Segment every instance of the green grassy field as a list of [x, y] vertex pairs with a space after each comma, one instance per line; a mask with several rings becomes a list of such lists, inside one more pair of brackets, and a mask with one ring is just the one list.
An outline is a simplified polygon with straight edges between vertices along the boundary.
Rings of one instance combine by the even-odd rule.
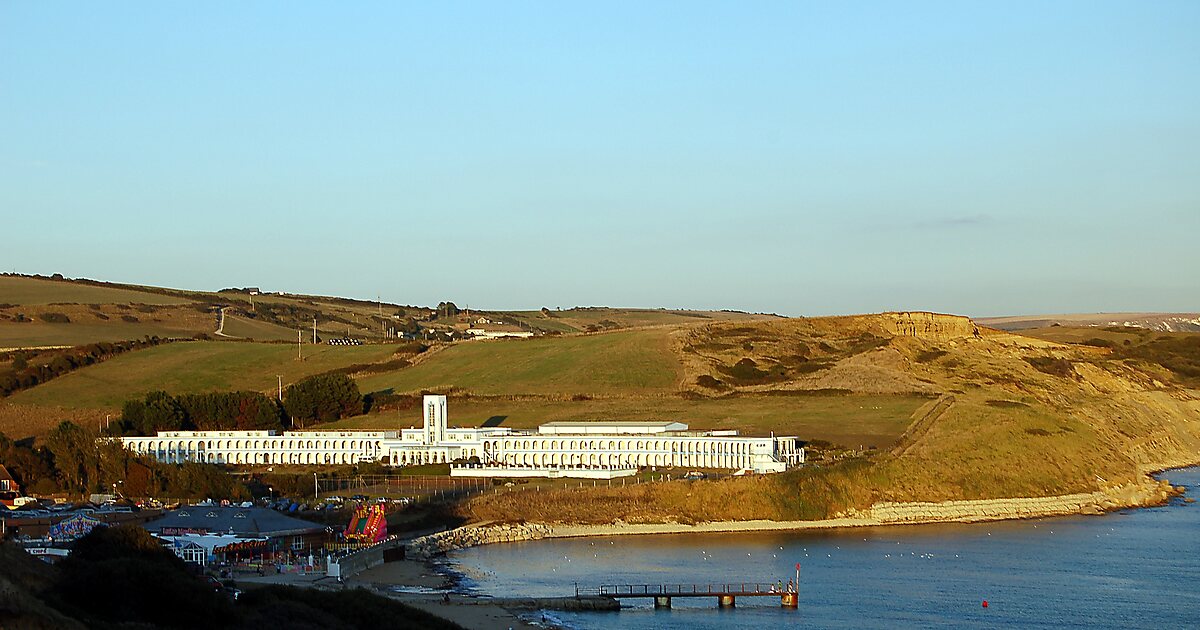
[[[488, 424], [516, 428], [533, 428], [542, 423], [560, 420], [658, 420], [685, 422], [693, 429], [737, 429], [746, 435], [788, 434], [807, 440], [821, 439], [854, 448], [874, 446], [885, 448], [907, 429], [914, 411], [929, 400], [921, 397], [884, 395], [825, 396], [778, 396], [760, 395], [723, 399], [686, 400], [677, 396], [631, 397], [577, 401], [546, 400], [462, 399], [451, 398], [449, 406], [450, 424], [458, 426], [478, 426]], [[353, 417], [327, 426], [331, 428], [404, 428], [421, 424], [418, 410]]]
[[297, 331], [282, 327], [276, 324], [227, 315], [225, 319], [223, 332], [231, 337], [264, 341], [296, 341]]
[[457, 344], [412, 367], [394, 372], [370, 376], [359, 381], [361, 391], [417, 392], [422, 390], [458, 388], [482, 395], [544, 394], [638, 394], [674, 391], [683, 369], [669, 347], [667, 330], [651, 329], [581, 336], [516, 340], [474, 341]]
[[50, 324], [42, 322], [13, 323], [9, 322], [0, 323], [0, 348], [38, 347], [43, 346], [73, 346], [102, 341], [117, 341], [137, 339], [147, 336], [172, 337], [189, 337], [200, 331], [184, 326], [175, 326], [168, 322], [157, 323], [152, 322], [127, 323], [118, 321], [59, 324]]
[[152, 293], [133, 290], [95, 286], [23, 277], [0, 276], [0, 303], [23, 305], [42, 305], [56, 303], [100, 304], [133, 303], [160, 305], [170, 305], [187, 304], [188, 300]]
[[394, 347], [377, 345], [339, 347], [323, 346], [304, 346], [305, 361], [297, 361], [295, 345], [213, 341], [209, 342], [178, 342], [122, 355], [100, 364], [81, 369], [10, 397], [8, 401], [20, 405], [48, 405], [69, 408], [119, 409], [123, 402], [153, 390], [164, 390], [174, 394], [195, 392], [240, 390], [273, 391], [277, 388], [276, 375], [283, 375], [284, 386], [308, 375], [347, 365], [384, 359], [393, 353]]

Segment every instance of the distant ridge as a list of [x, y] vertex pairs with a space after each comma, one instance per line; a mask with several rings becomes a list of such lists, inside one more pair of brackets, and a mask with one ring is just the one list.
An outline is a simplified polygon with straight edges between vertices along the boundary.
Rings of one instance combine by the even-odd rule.
[[1141, 328], [1162, 332], [1200, 332], [1200, 313], [1162, 313], [1128, 312], [1124, 313], [1061, 314], [973, 318], [977, 322], [988, 327], [1010, 331], [1023, 330], [1053, 326], [1097, 327], [1118, 326]]

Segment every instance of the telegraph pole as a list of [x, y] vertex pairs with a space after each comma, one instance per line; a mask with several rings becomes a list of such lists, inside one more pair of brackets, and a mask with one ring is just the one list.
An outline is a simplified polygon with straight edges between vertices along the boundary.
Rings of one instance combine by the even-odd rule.
[[298, 328], [298, 342], [297, 346], [298, 350], [298, 360], [302, 360], [302, 338], [303, 330]]
[[313, 322], [313, 340], [312, 342], [314, 345], [317, 344], [317, 320], [314, 315]]
[[279, 384], [279, 391], [278, 398], [282, 403], [282, 377], [281, 375], [277, 375], [278, 380]]

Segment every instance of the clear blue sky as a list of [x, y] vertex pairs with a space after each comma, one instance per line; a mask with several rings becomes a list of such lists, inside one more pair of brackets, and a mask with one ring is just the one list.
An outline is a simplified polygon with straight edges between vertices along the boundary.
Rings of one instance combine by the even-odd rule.
[[745, 309], [795, 315], [921, 309], [976, 315], [1135, 310], [1200, 310], [1200, 2], [705, 3], [325, 3], [1, 3], [0, 15], [0, 268], [205, 290], [242, 286], [429, 304], [444, 300], [490, 308], [592, 305]]

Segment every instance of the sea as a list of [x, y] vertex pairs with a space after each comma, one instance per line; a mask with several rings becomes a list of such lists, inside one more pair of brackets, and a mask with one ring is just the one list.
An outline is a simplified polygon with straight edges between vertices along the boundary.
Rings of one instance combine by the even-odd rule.
[[[674, 598], [671, 609], [654, 609], [652, 600], [625, 601], [620, 612], [537, 612], [532, 619], [565, 628], [589, 629], [870, 628], [1200, 628], [1200, 505], [1178, 497], [1161, 507], [1125, 510], [1102, 515], [972, 524], [919, 525], [778, 533], [693, 534], [560, 539], [477, 547], [454, 552], [446, 560], [448, 568], [460, 575], [459, 589], [481, 596], [548, 597], [573, 595], [576, 585], [586, 588], [607, 584], [694, 584], [789, 581], [800, 564], [799, 608], [783, 609], [777, 597], [740, 598], [733, 609], [718, 609], [715, 598]], [[1171, 483], [1189, 488], [1184, 497], [1200, 497], [1200, 467], [1162, 473]]]

